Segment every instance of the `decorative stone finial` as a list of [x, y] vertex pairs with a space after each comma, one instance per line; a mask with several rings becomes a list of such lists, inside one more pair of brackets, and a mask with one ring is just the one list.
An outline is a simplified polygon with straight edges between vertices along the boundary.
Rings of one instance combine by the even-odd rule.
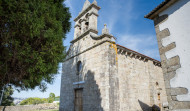
[[104, 29], [102, 30], [102, 34], [109, 34], [109, 29], [108, 31], [107, 26], [108, 25], [104, 24]]
[[93, 2], [93, 4], [97, 5], [97, 1], [95, 0]]
[[107, 24], [104, 24], [104, 28], [107, 29]]
[[83, 7], [82, 11], [86, 9], [86, 8], [90, 6], [91, 3], [87, 0], [86, 0]]

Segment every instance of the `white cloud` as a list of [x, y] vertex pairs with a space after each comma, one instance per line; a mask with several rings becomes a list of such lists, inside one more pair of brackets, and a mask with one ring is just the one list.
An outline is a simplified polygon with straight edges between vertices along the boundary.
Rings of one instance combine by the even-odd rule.
[[156, 38], [152, 35], [141, 34], [137, 35], [127, 34], [122, 35], [118, 36], [117, 43], [126, 47], [133, 50], [144, 54], [153, 58], [160, 60], [159, 56], [159, 52], [157, 47], [154, 46], [157, 46], [157, 41], [153, 38]]
[[56, 78], [55, 80], [59, 80], [60, 82], [61, 78], [61, 75], [63, 74], [58, 74], [57, 73]]
[[[103, 6], [99, 5], [103, 8], [102, 9], [99, 14], [99, 20], [98, 27], [100, 32], [103, 27], [103, 23], [104, 25], [106, 23], [109, 30], [111, 34], [116, 35], [121, 27], [117, 27], [121, 25], [120, 23], [122, 23], [127, 27], [123, 27], [125, 28], [125, 34], [118, 34], [117, 39], [118, 37], [117, 42], [122, 45], [133, 50], [137, 51], [146, 55], [154, 58], [159, 59], [159, 54], [157, 46], [157, 42], [154, 35], [146, 34], [130, 34], [129, 31], [130, 30], [132, 26], [130, 25], [134, 25], [132, 21], [138, 17], [138, 14], [134, 13], [135, 4], [134, 0], [122, 0], [118, 2], [117, 0], [109, 0], [109, 2], [106, 0], [102, 0], [101, 4], [108, 4]], [[80, 12], [81, 7], [79, 7], [76, 1], [79, 1], [77, 0], [66, 0], [65, 4], [70, 8], [72, 15], [72, 19], [74, 19], [73, 17], [76, 17], [78, 13], [77, 13], [79, 9]], [[72, 26], [74, 26], [74, 22], [72, 20]], [[82, 4], [83, 2], [85, 0], [82, 0]], [[72, 28], [72, 32], [74, 33]], [[93, 0], [91, 0], [92, 3]]]
[[106, 23], [111, 34], [112, 33], [116, 32], [117, 23], [121, 20], [121, 16], [123, 21], [124, 19], [124, 22], [122, 22], [129, 26], [130, 24], [130, 22], [133, 18], [134, 20], [134, 13], [133, 15], [132, 11], [134, 7], [133, 8], [134, 4], [133, 6], [133, 0], [121, 1], [119, 2], [115, 0], [111, 0], [108, 2], [106, 0], [106, 4], [107, 2], [108, 4], [109, 5], [105, 7], [107, 10], [104, 9], [102, 13], [101, 12], [100, 23], [101, 25]]
[[158, 60], [160, 60], [160, 57], [158, 49], [144, 49], [143, 51], [143, 55], [144, 54], [148, 56], [154, 58]]
[[58, 69], [57, 73], [58, 71], [58, 74], [61, 74], [62, 72], [62, 63], [59, 63]]

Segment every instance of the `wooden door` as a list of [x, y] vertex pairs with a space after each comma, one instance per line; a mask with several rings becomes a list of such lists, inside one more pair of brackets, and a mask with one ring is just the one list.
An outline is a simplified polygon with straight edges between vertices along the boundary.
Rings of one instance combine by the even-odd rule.
[[83, 111], [83, 89], [76, 89], [75, 92], [75, 111]]

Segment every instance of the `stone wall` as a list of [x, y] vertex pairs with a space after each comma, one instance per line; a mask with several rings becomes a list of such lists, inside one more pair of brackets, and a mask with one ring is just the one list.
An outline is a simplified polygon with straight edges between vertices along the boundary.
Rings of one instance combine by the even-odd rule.
[[[146, 59], [140, 59], [133, 56], [129, 56], [118, 54], [117, 45], [113, 42], [111, 42], [110, 38], [106, 36], [102, 36], [100, 40], [94, 40], [91, 36], [87, 34], [72, 45], [68, 54], [67, 59], [63, 64], [63, 72], [62, 76], [60, 106], [60, 111], [74, 111], [75, 102], [75, 89], [83, 88], [83, 111], [110, 111], [143, 110], [151, 110], [153, 106], [162, 108], [161, 104], [166, 101], [166, 94], [164, 84], [162, 71], [161, 67], [156, 65], [152, 60]], [[77, 65], [78, 60], [82, 62], [82, 70], [78, 76]]]
[[2, 111], [4, 110], [2, 109], [6, 109], [3, 111], [30, 111], [41, 110], [57, 109], [59, 109], [59, 106], [57, 104], [52, 103], [48, 104], [44, 104], [34, 105], [29, 105], [15, 106], [4, 106], [6, 107], [0, 106], [0, 111]]
[[162, 109], [162, 103], [167, 101], [164, 83], [162, 70], [160, 66], [153, 65], [153, 61], [149, 60], [140, 60], [140, 59], [133, 56], [126, 55], [125, 53], [119, 53], [118, 56], [118, 68], [119, 82], [120, 110], [118, 111], [138, 111], [136, 110], [151, 111], [152, 107], [160, 109]]
[[[110, 107], [110, 95], [109, 66], [108, 55], [109, 43], [105, 42], [96, 47], [68, 60], [63, 63], [63, 68], [61, 92], [60, 105], [60, 111], [73, 111], [74, 109], [74, 93], [75, 89], [79, 88], [83, 88], [83, 111], [111, 111], [109, 107]], [[78, 76], [77, 73], [77, 64], [78, 60], [82, 62], [82, 71]], [[85, 81], [82, 83], [77, 83], [77, 82]], [[83, 53], [83, 50], [78, 51]]]

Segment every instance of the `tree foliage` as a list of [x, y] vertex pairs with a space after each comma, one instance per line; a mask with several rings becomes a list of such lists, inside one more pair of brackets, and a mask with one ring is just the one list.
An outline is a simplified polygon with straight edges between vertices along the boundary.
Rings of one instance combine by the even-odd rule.
[[53, 102], [55, 99], [55, 94], [53, 93], [51, 93], [49, 94], [48, 103], [53, 103]]
[[42, 98], [28, 98], [20, 102], [20, 105], [35, 105], [39, 104], [48, 103], [48, 100], [44, 98], [40, 99]]
[[[9, 106], [14, 105], [13, 101], [14, 99], [10, 96], [12, 95], [14, 91], [12, 87], [8, 86], [9, 87], [6, 87], [3, 94], [2, 103], [1, 105], [4, 106]], [[0, 94], [1, 96], [1, 92]]]
[[20, 105], [33, 105], [47, 103], [53, 103], [53, 102], [55, 99], [55, 94], [54, 93], [50, 93], [48, 98], [28, 98], [22, 101], [21, 101]]
[[54, 98], [55, 100], [55, 94], [54, 93], [50, 93], [49, 96], [49, 98]]
[[69, 21], [71, 16], [67, 7], [63, 4], [64, 0], [0, 0], [0, 87], [6, 84], [10, 84], [22, 90], [33, 89], [37, 86], [43, 91], [46, 89], [46, 83], [52, 83], [56, 73], [57, 73], [58, 63], [62, 61], [64, 57], [63, 51], [65, 49], [63, 45], [62, 41], [65, 37], [66, 33], [70, 30], [70, 23]]

